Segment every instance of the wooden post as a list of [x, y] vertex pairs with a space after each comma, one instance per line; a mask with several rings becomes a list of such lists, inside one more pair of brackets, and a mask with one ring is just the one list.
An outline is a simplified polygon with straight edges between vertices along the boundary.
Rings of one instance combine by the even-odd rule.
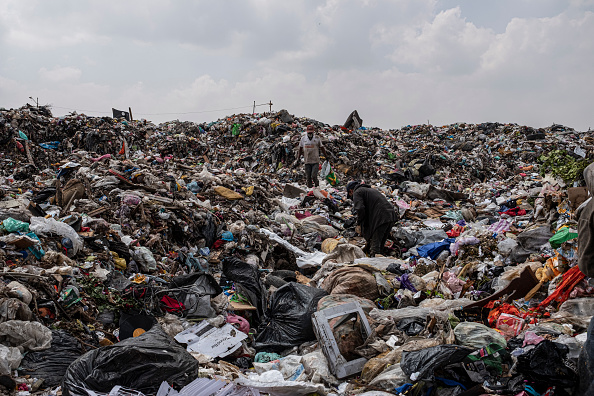
[[130, 121], [133, 121], [133, 117], [131, 107], [129, 107]]

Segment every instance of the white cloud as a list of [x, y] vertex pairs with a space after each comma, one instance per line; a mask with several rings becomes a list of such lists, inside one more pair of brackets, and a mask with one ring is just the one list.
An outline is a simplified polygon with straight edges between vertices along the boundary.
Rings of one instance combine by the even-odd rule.
[[46, 81], [55, 83], [62, 82], [75, 81], [79, 79], [83, 72], [80, 69], [72, 67], [63, 67], [57, 66], [50, 70], [43, 67], [38, 72], [41, 78]]

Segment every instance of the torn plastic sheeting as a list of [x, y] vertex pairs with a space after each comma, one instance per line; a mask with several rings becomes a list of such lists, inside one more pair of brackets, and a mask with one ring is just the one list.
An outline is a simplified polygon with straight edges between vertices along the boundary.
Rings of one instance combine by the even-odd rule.
[[236, 383], [247, 387], [256, 389], [262, 392], [268, 393], [273, 396], [303, 396], [315, 393], [322, 395], [326, 395], [326, 393], [323, 385], [319, 384], [313, 384], [308, 382], [292, 381], [285, 381], [280, 371], [272, 370], [259, 375], [252, 374], [245, 378], [240, 378], [235, 381]]
[[292, 245], [287, 241], [281, 238], [281, 237], [269, 230], [261, 228], [260, 232], [266, 235], [271, 239], [280, 244], [298, 256], [296, 261], [299, 268], [309, 268], [322, 265], [322, 262], [326, 255], [325, 253], [318, 251], [311, 253], [306, 252]]
[[247, 338], [246, 334], [238, 330], [233, 326], [227, 323], [220, 328], [216, 328], [206, 321], [187, 329], [175, 336], [175, 340], [183, 344], [187, 344], [187, 350], [190, 352], [197, 352], [214, 358], [227, 356], [237, 350], [241, 345], [241, 341]]
[[59, 385], [68, 368], [82, 353], [82, 347], [79, 341], [71, 335], [62, 330], [57, 331], [55, 329], [52, 333], [52, 344], [50, 348], [43, 351], [27, 353], [22, 362], [19, 371], [19, 375], [23, 376], [28, 375], [35, 378], [39, 378], [44, 380], [44, 386], [49, 387], [54, 387]]
[[226, 382], [219, 379], [198, 378], [191, 383], [187, 385], [178, 392], [165, 382], [162, 383], [156, 395], [157, 396], [260, 396], [259, 392], [248, 389], [250, 388], [241, 387], [233, 383], [227, 384]]
[[50, 329], [38, 322], [28, 322], [16, 320], [12, 320], [0, 324], [0, 342], [17, 347], [22, 347], [26, 350], [33, 351], [39, 351], [47, 349], [51, 347], [52, 334]]

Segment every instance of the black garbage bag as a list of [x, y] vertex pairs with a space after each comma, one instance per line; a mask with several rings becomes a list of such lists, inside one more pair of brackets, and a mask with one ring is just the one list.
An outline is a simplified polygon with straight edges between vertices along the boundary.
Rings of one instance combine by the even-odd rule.
[[422, 237], [421, 233], [417, 232], [410, 232], [399, 227], [397, 227], [392, 233], [392, 237], [396, 239], [401, 246], [408, 249], [416, 245], [418, 240]]
[[409, 336], [414, 336], [418, 334], [424, 330], [426, 322], [425, 319], [418, 317], [410, 317], [402, 319], [398, 322], [397, 327], [400, 330], [404, 332]]
[[440, 346], [431, 347], [416, 351], [407, 352], [403, 352], [401, 363], [401, 367], [405, 374], [410, 377], [417, 372], [415, 380], [420, 379], [431, 379], [435, 370], [439, 368], [450, 364], [462, 362], [464, 358], [474, 351], [473, 349], [451, 344], [438, 345]]
[[223, 260], [223, 273], [226, 278], [234, 282], [238, 292], [248, 298], [249, 302], [258, 309], [255, 312], [255, 322], [259, 323], [264, 313], [264, 308], [266, 304], [265, 298], [266, 292], [261, 282], [257, 268], [234, 257], [228, 257]]
[[277, 289], [271, 299], [270, 304], [263, 321], [258, 330], [258, 335], [253, 346], [258, 350], [269, 351], [280, 351], [316, 339], [311, 318], [317, 307], [318, 301], [328, 293], [324, 290], [307, 286], [295, 282], [291, 282]]
[[83, 351], [80, 342], [74, 337], [62, 330], [56, 331], [55, 329], [52, 333], [52, 343], [49, 349], [41, 351], [27, 353], [23, 359], [20, 367], [18, 371], [21, 376], [29, 375], [35, 378], [44, 379], [44, 387], [54, 387], [59, 386], [69, 366], [82, 355]]
[[139, 391], [145, 394], [155, 394], [164, 380], [178, 390], [198, 377], [199, 364], [197, 360], [163, 331], [159, 325], [155, 325], [151, 330], [135, 338], [130, 338], [113, 345], [102, 347], [84, 354], [70, 365], [63, 379], [62, 386], [64, 396], [88, 396], [86, 389], [98, 392], [108, 393], [114, 386], [118, 385]]
[[522, 374], [530, 380], [545, 387], [554, 385], [566, 388], [576, 386], [578, 378], [576, 372], [564, 362], [568, 353], [569, 349], [567, 345], [553, 342], [548, 340], [544, 340], [527, 353], [519, 356], [518, 359], [517, 371]]
[[215, 297], [223, 292], [222, 288], [218, 284], [212, 275], [197, 272], [186, 275], [177, 276], [167, 285], [171, 291], [166, 294], [185, 305], [184, 316], [191, 318], [204, 318], [217, 316], [211, 305], [211, 297]]

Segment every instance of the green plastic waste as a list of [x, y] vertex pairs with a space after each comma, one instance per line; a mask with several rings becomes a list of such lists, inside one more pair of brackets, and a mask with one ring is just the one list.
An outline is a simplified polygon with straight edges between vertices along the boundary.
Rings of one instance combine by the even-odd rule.
[[19, 221], [15, 219], [11, 218], [6, 218], [2, 223], [2, 227], [5, 231], [10, 232], [28, 232], [29, 230], [29, 224], [25, 222]]
[[21, 131], [19, 129], [19, 136], [20, 138], [25, 140], [29, 140], [27, 136]]
[[240, 133], [240, 124], [236, 124], [238, 123], [234, 124], [233, 123], [232, 131], [232, 135], [235, 136], [239, 135]]
[[570, 240], [578, 237], [578, 233], [568, 227], [564, 227], [558, 230], [556, 234], [552, 236], [549, 240], [551, 247], [555, 249], [559, 247], [564, 243]]

